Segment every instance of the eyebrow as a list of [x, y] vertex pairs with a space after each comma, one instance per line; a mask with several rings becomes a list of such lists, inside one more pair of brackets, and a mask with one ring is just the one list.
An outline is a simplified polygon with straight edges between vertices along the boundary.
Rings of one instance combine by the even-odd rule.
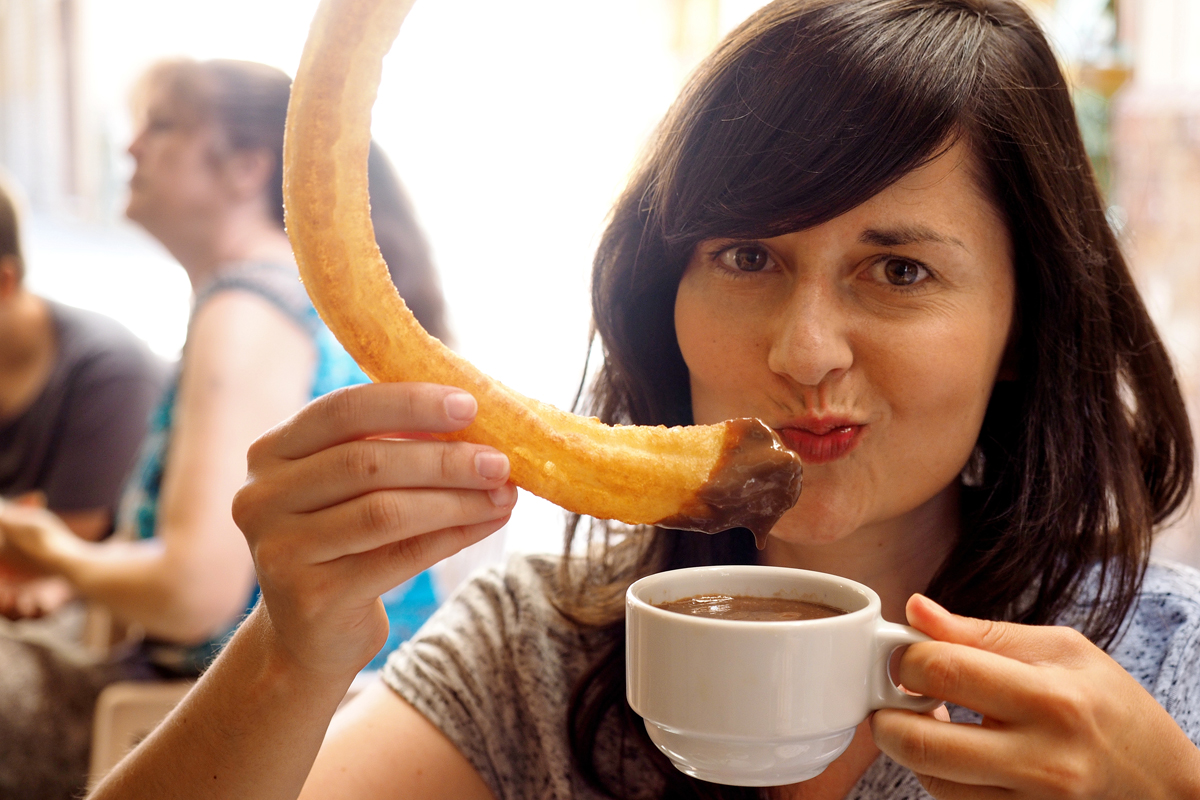
[[954, 237], [944, 235], [930, 228], [919, 225], [907, 225], [886, 229], [867, 229], [860, 234], [859, 239], [860, 243], [884, 247], [892, 247], [929, 242], [954, 245], [968, 251], [965, 244], [960, 240]]

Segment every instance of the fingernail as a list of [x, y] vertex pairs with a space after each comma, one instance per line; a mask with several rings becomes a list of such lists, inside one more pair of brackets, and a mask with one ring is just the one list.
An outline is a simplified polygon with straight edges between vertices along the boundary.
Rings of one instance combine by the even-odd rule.
[[516, 499], [516, 488], [510, 484], [507, 484], [489, 491], [489, 495], [494, 505], [502, 508], [512, 505]]
[[509, 463], [507, 457], [502, 453], [491, 451], [480, 451], [475, 456], [475, 467], [480, 476], [489, 480], [505, 478], [509, 470]]
[[455, 392], [445, 396], [444, 405], [447, 415], [452, 419], [458, 421], [470, 421], [475, 417], [477, 410], [477, 403], [471, 395], [464, 392]]

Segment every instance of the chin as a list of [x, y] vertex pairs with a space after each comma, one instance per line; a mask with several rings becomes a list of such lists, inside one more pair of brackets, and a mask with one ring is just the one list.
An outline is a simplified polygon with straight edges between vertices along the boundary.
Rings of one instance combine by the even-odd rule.
[[819, 546], [836, 543], [854, 533], [861, 526], [859, 521], [819, 506], [805, 507], [803, 493], [800, 503], [781, 518], [769, 535], [779, 540], [790, 544]]

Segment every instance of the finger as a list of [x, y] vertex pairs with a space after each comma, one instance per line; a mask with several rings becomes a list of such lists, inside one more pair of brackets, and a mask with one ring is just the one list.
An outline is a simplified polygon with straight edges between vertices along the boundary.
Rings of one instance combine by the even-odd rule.
[[936, 640], [974, 647], [1031, 664], [1052, 663], [1063, 664], [1065, 659], [1073, 661], [1085, 657], [1091, 646], [1085, 637], [1070, 628], [1058, 626], [1031, 626], [999, 621], [977, 619], [953, 614], [923, 595], [912, 595], [905, 608], [909, 624]]
[[931, 641], [911, 645], [901, 657], [896, 674], [898, 680], [907, 690], [969, 708], [987, 717], [1009, 722], [1025, 719], [1038, 711], [1039, 699], [1054, 688], [1049, 682], [1053, 677], [1038, 668], [1019, 661], [965, 645]]
[[1014, 766], [1007, 733], [975, 725], [943, 722], [915, 712], [884, 708], [873, 715], [870, 722], [872, 734], [878, 747], [896, 762], [918, 774], [932, 776], [943, 781], [977, 787], [991, 786], [999, 787], [1011, 782], [1010, 776]]
[[321, 451], [306, 459], [286, 462], [270, 483], [281, 491], [273, 505], [298, 512], [316, 511], [370, 492], [387, 489], [426, 488], [447, 488], [489, 490], [502, 486], [509, 478], [509, 462], [506, 456], [490, 447], [458, 442], [447, 443], [428, 441], [361, 440], [346, 443]]
[[516, 500], [516, 489], [509, 483], [490, 491], [435, 490], [376, 491], [320, 511], [293, 516], [288, 536], [260, 540], [256, 537], [247, 535], [256, 563], [294, 565], [297, 553], [304, 564], [328, 563], [348, 555], [365, 552], [444, 529], [471, 526], [496, 520], [509, 514]]
[[509, 515], [497, 519], [471, 525], [453, 527], [392, 543], [368, 552], [346, 556], [330, 565], [347, 585], [351, 585], [365, 599], [373, 599], [470, 545], [480, 541], [507, 524]]
[[372, 493], [332, 508], [319, 525], [323, 530], [336, 533], [320, 537], [313, 554], [323, 562], [397, 543], [441, 530], [467, 527], [496, 520], [510, 514], [517, 496], [515, 487], [506, 484], [492, 491], [432, 490], [385, 491]]
[[292, 417], [266, 434], [251, 447], [251, 462], [264, 455], [290, 459], [301, 458], [338, 444], [356, 439], [384, 436], [401, 431], [430, 432], [449, 432], [464, 429], [474, 418], [478, 406], [472, 396], [456, 388], [422, 383], [381, 383], [352, 386], [334, 391], [311, 402]]

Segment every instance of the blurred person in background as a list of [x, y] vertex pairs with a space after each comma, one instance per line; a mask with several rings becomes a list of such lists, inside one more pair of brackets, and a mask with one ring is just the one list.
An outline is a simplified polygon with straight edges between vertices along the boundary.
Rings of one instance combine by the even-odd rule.
[[[59, 304], [36, 295], [27, 288], [16, 189], [0, 177], [0, 499], [47, 506], [72, 533], [89, 541], [98, 541], [112, 530], [118, 499], [146, 432], [148, 413], [161, 392], [167, 368], [135, 335], [113, 320], [96, 313]], [[18, 563], [0, 559], [0, 614], [11, 617], [39, 617], [59, 608], [72, 594], [65, 581], [22, 569]]]
[[[84, 784], [91, 714], [99, 687], [118, 678], [194, 677], [204, 669], [259, 595], [250, 554], [231, 516], [231, 499], [246, 477], [245, 450], [254, 439], [321, 394], [367, 380], [316, 315], [301, 284], [282, 221], [282, 142], [291, 79], [275, 68], [247, 62], [175, 60], [152, 67], [134, 93], [139, 130], [128, 150], [136, 162], [126, 214], [161, 242], [186, 270], [195, 296], [181, 363], [151, 419], [149, 435], [119, 511], [117, 536], [103, 543], [82, 542], [57, 516], [38, 508], [9, 504], [0, 513], [4, 551], [35, 569], [64, 578], [79, 594], [143, 629], [146, 636], [136, 652], [117, 661], [74, 668], [78, 658], [28, 642], [0, 641], [0, 797], [72, 797]], [[433, 335], [445, 336], [441, 296], [428, 254], [390, 165], [377, 151], [370, 188], [380, 196], [375, 218], [389, 251], [384, 256], [412, 293], [414, 311]], [[414, 628], [433, 610], [435, 600], [428, 576], [417, 576], [400, 599]]]

